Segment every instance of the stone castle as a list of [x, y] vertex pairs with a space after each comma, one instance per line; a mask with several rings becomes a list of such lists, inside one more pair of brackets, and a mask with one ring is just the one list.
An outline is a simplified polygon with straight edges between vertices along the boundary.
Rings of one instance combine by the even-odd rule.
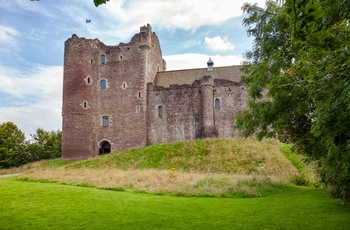
[[163, 59], [159, 41], [157, 36], [151, 29], [151, 25], [140, 27], [140, 32], [134, 35], [128, 44], [122, 43], [116, 46], [107, 46], [97, 39], [90, 39], [80, 38], [74, 35], [65, 42], [62, 123], [62, 159], [82, 159], [132, 147], [143, 147], [151, 144], [181, 141], [191, 139], [214, 137], [230, 137], [240, 135], [233, 128], [235, 116], [241, 113], [246, 106], [247, 93], [244, 85], [240, 84], [240, 66], [214, 67], [213, 61], [209, 60], [206, 68], [170, 71], [166, 71], [166, 63]]

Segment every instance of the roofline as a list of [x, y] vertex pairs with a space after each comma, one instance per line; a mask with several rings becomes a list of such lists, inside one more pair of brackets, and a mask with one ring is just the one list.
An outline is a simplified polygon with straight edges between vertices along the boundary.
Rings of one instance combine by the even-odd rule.
[[[186, 69], [172, 70], [160, 71], [157, 73], [168, 72], [178, 72], [182, 71], [197, 70], [203, 70], [208, 68], [194, 68], [192, 69]], [[214, 70], [220, 68], [236, 67], [243, 67], [243, 65], [232, 65], [228, 66], [224, 66], [214, 67]]]

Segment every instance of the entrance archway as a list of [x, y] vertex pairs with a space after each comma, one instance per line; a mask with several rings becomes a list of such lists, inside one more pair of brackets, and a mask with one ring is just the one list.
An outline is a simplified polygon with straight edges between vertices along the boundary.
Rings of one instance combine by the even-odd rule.
[[111, 144], [107, 141], [103, 141], [100, 143], [99, 150], [99, 155], [104, 154], [110, 153], [111, 151]]

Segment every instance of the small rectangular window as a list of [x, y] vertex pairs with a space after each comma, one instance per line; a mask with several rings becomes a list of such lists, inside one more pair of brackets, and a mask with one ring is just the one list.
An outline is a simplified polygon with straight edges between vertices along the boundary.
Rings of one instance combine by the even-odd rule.
[[106, 58], [107, 57], [103, 54], [102, 56], [101, 54], [101, 64], [105, 64]]
[[104, 79], [100, 81], [100, 90], [106, 90], [107, 86], [107, 84], [106, 79], [105, 81]]
[[219, 99], [215, 99], [215, 108], [216, 110], [220, 110], [220, 100]]
[[160, 106], [158, 108], [158, 116], [159, 118], [163, 118], [163, 108], [164, 107]]
[[103, 127], [108, 127], [110, 123], [109, 116], [104, 116], [102, 119], [102, 123]]

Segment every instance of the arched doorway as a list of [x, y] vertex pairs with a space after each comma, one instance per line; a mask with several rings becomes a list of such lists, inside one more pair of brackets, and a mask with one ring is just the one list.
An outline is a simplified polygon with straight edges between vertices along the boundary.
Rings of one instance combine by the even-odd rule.
[[99, 155], [104, 154], [110, 153], [111, 151], [111, 144], [107, 141], [103, 141], [100, 143], [99, 150]]

